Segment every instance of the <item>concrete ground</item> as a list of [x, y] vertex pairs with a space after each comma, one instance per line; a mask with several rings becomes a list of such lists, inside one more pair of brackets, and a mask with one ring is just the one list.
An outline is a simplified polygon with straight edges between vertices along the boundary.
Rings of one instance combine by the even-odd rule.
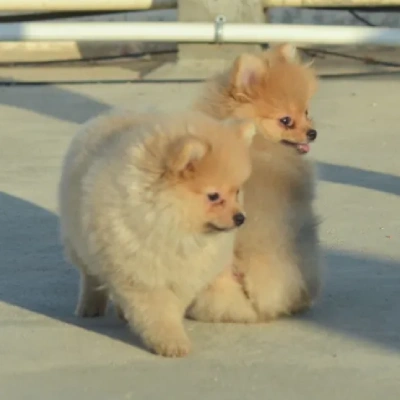
[[78, 276], [63, 260], [57, 236], [56, 189], [61, 158], [78, 124], [113, 105], [128, 105], [143, 109], [154, 104], [170, 109], [185, 106], [198, 88], [198, 83], [141, 81], [125, 84], [85, 84], [0, 86], [0, 398], [6, 400], [34, 399], [47, 400], [201, 399], [216, 400], [266, 399], [271, 400], [398, 399], [400, 391], [400, 209], [399, 112], [400, 74], [393, 74], [324, 79], [312, 109], [320, 134], [310, 156], [316, 160], [319, 171], [317, 208], [323, 219], [321, 235], [327, 262], [326, 285], [323, 297], [316, 308], [304, 316], [263, 325], [252, 326], [187, 323], [194, 346], [194, 352], [186, 359], [172, 360], [159, 358], [143, 350], [124, 325], [112, 313], [104, 319], [80, 320], [73, 316], [77, 292]]

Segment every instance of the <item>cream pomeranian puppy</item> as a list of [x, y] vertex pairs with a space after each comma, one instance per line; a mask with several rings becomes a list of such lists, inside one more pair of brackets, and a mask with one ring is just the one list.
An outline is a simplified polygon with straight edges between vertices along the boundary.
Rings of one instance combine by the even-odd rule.
[[317, 133], [308, 114], [309, 103], [317, 87], [316, 74], [309, 64], [302, 63], [295, 48], [287, 43], [257, 54], [244, 54], [238, 57], [230, 69], [208, 82], [194, 107], [220, 120], [231, 117], [252, 119], [256, 124], [258, 133], [254, 139], [252, 147], [252, 161], [253, 171], [244, 188], [244, 204], [248, 217], [245, 226], [239, 231], [235, 248], [234, 271], [226, 269], [196, 300], [188, 312], [188, 316], [197, 320], [221, 322], [254, 322], [267, 321], [304, 310], [310, 307], [320, 290], [321, 260], [318, 239], [318, 222], [313, 210], [314, 186], [313, 171], [309, 162], [300, 155], [309, 152], [309, 143], [316, 139]]
[[136, 117], [126, 111], [115, 110], [87, 122], [75, 136], [65, 157], [59, 189], [61, 236], [67, 258], [80, 269], [81, 287], [76, 313], [83, 317], [103, 316], [109, 296], [115, 302], [132, 328], [152, 351], [163, 356], [184, 356], [190, 351], [190, 342], [183, 326], [184, 312], [197, 294], [227, 266], [231, 265], [236, 228], [244, 223], [245, 217], [240, 201], [240, 189], [252, 171], [249, 150], [255, 130], [253, 123], [234, 121], [221, 122], [196, 112], [175, 116], [152, 114]]

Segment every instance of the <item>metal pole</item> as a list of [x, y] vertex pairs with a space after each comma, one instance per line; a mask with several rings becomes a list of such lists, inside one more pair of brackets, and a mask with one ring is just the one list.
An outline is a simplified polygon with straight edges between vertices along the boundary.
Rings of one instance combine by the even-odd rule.
[[[16, 23], [0, 25], [0, 41], [86, 41], [90, 42], [107, 41], [173, 42], [186, 43], [215, 43], [217, 35], [215, 23], [152, 22], [138, 22], [134, 23], [116, 22], [71, 22], [69, 23]], [[354, 26], [326, 26], [271, 24], [242, 24], [226, 23], [218, 33], [218, 43], [256, 43], [289, 42], [308, 44], [350, 45], [360, 44], [400, 46], [400, 28], [389, 28]]]

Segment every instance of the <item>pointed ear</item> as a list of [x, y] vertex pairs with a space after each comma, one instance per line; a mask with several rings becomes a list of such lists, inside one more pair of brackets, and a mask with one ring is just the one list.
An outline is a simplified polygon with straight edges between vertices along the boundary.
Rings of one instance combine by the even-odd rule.
[[311, 80], [308, 82], [310, 82], [309, 87], [309, 97], [312, 98], [310, 97], [314, 96], [318, 89], [319, 84], [318, 79], [316, 76], [313, 76]]
[[276, 46], [272, 48], [273, 53], [280, 58], [280, 59], [290, 63], [300, 63], [301, 61], [297, 48], [293, 44], [289, 43], [285, 43]]
[[307, 69], [308, 68], [314, 67], [313, 66], [315, 62], [315, 58], [312, 59], [308, 61], [303, 63], [303, 67], [304, 65]]
[[188, 135], [178, 139], [172, 143], [171, 147], [168, 149], [167, 160], [167, 168], [174, 173], [180, 173], [186, 170], [193, 170], [194, 164], [205, 156], [209, 149], [209, 145], [199, 138], [193, 135]]
[[260, 83], [266, 72], [266, 66], [263, 60], [255, 55], [246, 53], [237, 57], [232, 68], [230, 79], [231, 88], [233, 89], [233, 95], [239, 100], [247, 100], [249, 95], [252, 93], [252, 89]]
[[241, 139], [246, 143], [246, 145], [250, 147], [253, 141], [254, 136], [257, 132], [255, 123], [254, 122], [250, 120], [245, 120], [247, 121], [241, 121], [239, 124], [238, 134]]

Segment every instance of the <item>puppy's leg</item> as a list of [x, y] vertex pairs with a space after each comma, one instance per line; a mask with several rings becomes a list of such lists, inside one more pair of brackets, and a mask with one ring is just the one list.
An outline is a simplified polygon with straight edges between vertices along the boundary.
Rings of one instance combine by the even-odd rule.
[[101, 284], [97, 278], [87, 273], [87, 267], [76, 253], [72, 246], [67, 238], [63, 238], [65, 258], [80, 270], [80, 287], [78, 301], [75, 311], [75, 315], [82, 317], [95, 317], [104, 316], [106, 310], [108, 298], [108, 294], [106, 289], [101, 287]]
[[282, 255], [280, 258], [278, 254], [271, 252], [258, 257], [254, 254], [252, 259], [246, 257], [246, 266], [247, 270], [244, 275], [243, 284], [245, 290], [248, 296], [258, 313], [261, 320], [266, 322], [277, 318], [280, 316], [292, 314], [293, 305], [300, 304], [306, 290], [304, 281], [296, 263]]
[[228, 268], [220, 274], [213, 283], [203, 290], [197, 297], [187, 312], [187, 317], [200, 321], [209, 322], [222, 322], [245, 323], [257, 322], [257, 314], [248, 298], [247, 298], [239, 281], [233, 274], [231, 268]]
[[290, 312], [293, 315], [303, 313], [309, 310], [312, 306], [312, 299], [311, 299], [307, 290], [304, 290], [300, 298], [292, 304], [292, 306]]
[[299, 312], [304, 311], [311, 307], [321, 292], [322, 281], [323, 263], [319, 242], [318, 233], [318, 224], [315, 217], [311, 216], [307, 224], [300, 230], [297, 241], [297, 245], [299, 256], [299, 268], [306, 285], [306, 294], [307, 300], [306, 302], [302, 301], [298, 304], [294, 304], [294, 312]]
[[141, 338], [146, 346], [157, 354], [168, 357], [179, 357], [186, 356], [190, 350], [190, 342], [183, 325], [183, 316], [185, 308], [173, 292], [165, 288], [149, 288], [133, 286], [114, 287], [116, 300], [123, 310], [123, 313], [130, 326]]
[[106, 311], [107, 304], [108, 298], [108, 294], [106, 289], [101, 287], [101, 284], [97, 278], [93, 276], [89, 275], [81, 270], [80, 290], [78, 302], [76, 309], [75, 314], [80, 317], [97, 317], [104, 316]]

